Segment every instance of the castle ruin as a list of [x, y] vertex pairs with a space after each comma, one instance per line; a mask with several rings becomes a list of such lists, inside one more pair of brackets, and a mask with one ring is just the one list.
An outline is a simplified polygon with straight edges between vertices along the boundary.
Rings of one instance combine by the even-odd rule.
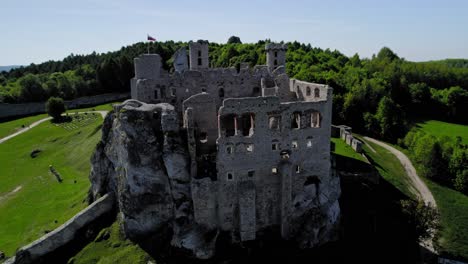
[[289, 239], [299, 232], [297, 221], [311, 210], [317, 210], [326, 219], [326, 223], [316, 223], [312, 230], [317, 238], [315, 242], [307, 242], [309, 247], [326, 237], [338, 225], [340, 212], [338, 201], [340, 193], [340, 183], [332, 168], [330, 145], [332, 102], [332, 88], [326, 85], [305, 82], [289, 78], [285, 71], [287, 45], [271, 43], [265, 45], [267, 65], [258, 65], [252, 68], [243, 63], [239, 68], [210, 68], [208, 41], [189, 42], [189, 53], [183, 47], [174, 56], [174, 73], [169, 73], [162, 68], [161, 56], [154, 54], [143, 54], [135, 59], [135, 76], [131, 82], [131, 98], [147, 103], [168, 103], [175, 107], [176, 116], [162, 115], [163, 119], [178, 120], [167, 124], [179, 124], [179, 128], [186, 131], [188, 153], [190, 157], [190, 183], [195, 223], [208, 228], [231, 232], [233, 240], [242, 241], [255, 240], [259, 230], [274, 226], [278, 227], [282, 238]]

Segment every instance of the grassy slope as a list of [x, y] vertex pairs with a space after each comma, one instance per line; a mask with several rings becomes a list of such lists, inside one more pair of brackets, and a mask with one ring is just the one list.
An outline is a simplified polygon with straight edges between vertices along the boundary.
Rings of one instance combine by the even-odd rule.
[[441, 137], [448, 136], [455, 139], [458, 136], [462, 137], [462, 141], [464, 144], [468, 144], [468, 125], [462, 125], [433, 120], [423, 122], [419, 123], [416, 126], [421, 130], [436, 137]]
[[368, 146], [364, 145], [363, 149], [365, 153], [370, 159], [372, 163], [378, 171], [381, 176], [393, 185], [399, 190], [403, 193], [409, 197], [415, 198], [415, 191], [412, 187], [410, 179], [408, 178], [405, 170], [398, 159], [389, 151], [382, 147], [373, 143], [366, 141], [376, 152], [375, 154]]
[[440, 245], [442, 253], [447, 253], [452, 256], [461, 257], [468, 261], [468, 196], [462, 194], [449, 188], [441, 186], [440, 185], [429, 180], [426, 180], [427, 185], [435, 197], [441, 217], [441, 227], [440, 236], [437, 242]]
[[116, 221], [113, 225], [108, 228], [102, 230], [95, 240], [95, 241], [89, 244], [68, 262], [75, 264], [92, 264], [96, 263], [103, 264], [110, 263], [108, 264], [127, 263], [145, 263], [153, 259], [137, 245], [126, 239], [119, 233], [119, 226]]
[[[0, 183], [0, 196], [10, 192], [19, 186], [23, 186], [20, 191], [0, 201], [0, 250], [11, 256], [17, 248], [34, 240], [43, 235], [45, 230], [53, 230], [87, 205], [84, 201], [90, 184], [88, 178], [90, 167], [89, 160], [101, 133], [99, 128], [102, 122], [100, 115], [96, 114], [95, 119], [85, 126], [68, 130], [61, 126], [57, 126], [48, 121], [31, 130], [12, 139], [0, 145], [0, 162], [1, 166]], [[64, 181], [60, 184], [49, 171], [49, 164], [53, 165], [63, 177]], [[33, 149], [41, 149], [42, 151], [35, 159], [31, 158], [30, 154]]]
[[[447, 253], [451, 255], [468, 259], [468, 196], [462, 194], [454, 190], [440, 185], [428, 179], [424, 179], [435, 198], [441, 215], [441, 230], [438, 242], [443, 253]], [[461, 136], [464, 143], [468, 145], [468, 126], [460, 125], [433, 120], [419, 123], [418, 127], [425, 132], [433, 135], [437, 137], [441, 137], [448, 136], [454, 138], [457, 136]], [[421, 175], [419, 165], [413, 162], [417, 170], [419, 175]], [[407, 150], [403, 150], [407, 156], [411, 158]]]
[[[22, 128], [23, 124], [25, 126], [32, 124], [32, 123], [48, 116], [47, 114], [41, 114], [39, 115], [31, 116], [18, 119], [6, 122], [0, 123], [0, 138], [2, 138], [15, 132]], [[112, 103], [108, 103], [110, 104], [105, 104], [93, 107], [77, 109], [68, 110], [67, 112], [72, 113], [82, 111], [87, 111], [92, 109], [99, 110], [108, 110], [108, 111], [112, 110], [111, 104], [114, 104]]]
[[331, 141], [335, 143], [335, 149], [334, 153], [340, 155], [351, 158], [359, 160], [365, 162], [367, 162], [363, 156], [355, 152], [351, 147], [352, 146], [347, 145], [342, 139], [338, 138], [331, 138]]

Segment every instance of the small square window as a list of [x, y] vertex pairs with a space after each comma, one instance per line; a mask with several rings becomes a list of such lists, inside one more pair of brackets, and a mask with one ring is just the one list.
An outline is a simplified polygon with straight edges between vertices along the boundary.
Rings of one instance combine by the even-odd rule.
[[232, 154], [233, 152], [233, 147], [232, 146], [228, 146], [226, 149], [226, 151], [228, 154]]
[[271, 150], [275, 151], [278, 150], [279, 150], [279, 143], [278, 142], [275, 142], [271, 143]]
[[293, 149], [297, 149], [298, 147], [298, 142], [299, 141], [296, 140], [292, 141], [292, 147]]
[[277, 174], [277, 168], [276, 167], [272, 167], [272, 174]]
[[253, 152], [254, 150], [254, 145], [252, 144], [247, 144], [246, 148], [247, 152]]
[[248, 171], [248, 177], [251, 178], [254, 176], [255, 172], [256, 171], [250, 170], [252, 171]]
[[270, 129], [275, 130], [279, 130], [280, 128], [280, 117], [278, 116], [270, 116], [268, 122], [270, 123], [268, 124]]
[[310, 148], [312, 147], [312, 141], [313, 140], [309, 139], [307, 141], [307, 147]]
[[301, 171], [301, 169], [299, 165], [296, 165], [296, 169], [295, 170], [298, 175]]
[[200, 132], [199, 137], [200, 144], [201, 143], [207, 143], [207, 133], [205, 132]]
[[233, 174], [231, 173], [227, 173], [227, 180], [229, 180], [229, 181], [233, 180]]

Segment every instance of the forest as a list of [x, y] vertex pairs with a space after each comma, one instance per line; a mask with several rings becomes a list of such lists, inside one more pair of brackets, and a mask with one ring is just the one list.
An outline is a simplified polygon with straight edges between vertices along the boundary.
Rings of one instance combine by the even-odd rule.
[[[415, 138], [425, 138], [421, 133], [411, 133], [411, 139], [405, 137], [415, 122], [427, 119], [434, 119], [457, 123], [468, 124], [468, 60], [460, 59], [449, 59], [438, 61], [412, 62], [400, 57], [388, 47], [384, 47], [370, 58], [362, 58], [357, 54], [349, 57], [336, 50], [323, 49], [296, 42], [288, 42], [286, 70], [290, 77], [306, 81], [327, 84], [334, 88], [333, 109], [333, 124], [348, 124], [353, 127], [353, 131], [389, 141], [411, 149], [417, 145]], [[138, 43], [125, 47], [117, 51], [99, 54], [79, 55], [72, 54], [60, 61], [51, 61], [27, 66], [0, 73], [0, 102], [13, 103], [43, 101], [52, 96], [67, 99], [110, 92], [122, 92], [130, 90], [130, 80], [133, 76], [133, 58], [149, 50], [162, 56], [165, 70], [173, 71], [172, 56], [178, 48], [188, 46], [187, 42], [162, 42]], [[225, 44], [210, 43], [210, 63], [212, 67], [239, 67], [241, 62], [248, 62], [251, 66], [265, 64], [264, 46], [269, 40], [262, 40], [255, 43], [242, 43], [238, 37], [231, 37]], [[432, 139], [423, 146], [433, 155], [443, 155], [452, 169], [445, 165], [445, 172], [452, 171], [449, 184], [466, 193], [468, 187], [467, 146], [459, 142], [451, 142], [450, 147], [440, 148], [448, 144]], [[458, 160], [450, 163], [450, 158], [455, 155]], [[456, 175], [460, 175], [461, 179], [456, 180]]]

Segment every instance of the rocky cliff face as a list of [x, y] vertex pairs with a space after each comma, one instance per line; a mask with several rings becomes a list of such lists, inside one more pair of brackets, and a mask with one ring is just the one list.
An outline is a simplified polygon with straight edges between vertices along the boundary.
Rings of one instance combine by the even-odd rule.
[[[198, 258], [204, 259], [212, 257], [215, 252], [215, 246], [219, 231], [198, 225], [194, 220], [193, 203], [191, 193], [190, 162], [184, 132], [179, 130], [179, 122], [173, 107], [168, 104], [147, 104], [134, 100], [128, 100], [122, 104], [116, 106], [113, 112], [108, 114], [103, 125], [102, 138], [92, 158], [92, 170], [90, 176], [92, 184], [90, 195], [93, 200], [107, 193], [113, 194], [118, 204], [119, 215], [124, 233], [132, 240], [144, 239], [152, 235], [169, 234], [172, 246], [183, 250]], [[316, 189], [312, 183], [310, 192], [305, 188], [303, 196], [295, 198], [302, 201], [291, 217], [294, 237], [300, 247], [311, 247], [333, 239], [335, 229], [339, 220], [339, 179], [333, 176], [328, 186], [322, 184], [321, 195], [318, 202]]]

